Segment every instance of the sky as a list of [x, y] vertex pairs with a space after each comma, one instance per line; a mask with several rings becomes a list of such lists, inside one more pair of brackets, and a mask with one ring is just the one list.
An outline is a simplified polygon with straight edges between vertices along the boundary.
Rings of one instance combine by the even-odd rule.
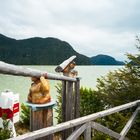
[[114, 57], [118, 60], [126, 60], [126, 53], [131, 53], [133, 54], [138, 53], [135, 46], [136, 40], [136, 35], [139, 35], [140, 31], [140, 0], [0, 0], [0, 33], [9, 37], [17, 39], [22, 39], [34, 37], [42, 37], [44, 38], [49, 37], [53, 37], [67, 42], [78, 52], [87, 56], [91, 57], [100, 54], [104, 54], [109, 55]]

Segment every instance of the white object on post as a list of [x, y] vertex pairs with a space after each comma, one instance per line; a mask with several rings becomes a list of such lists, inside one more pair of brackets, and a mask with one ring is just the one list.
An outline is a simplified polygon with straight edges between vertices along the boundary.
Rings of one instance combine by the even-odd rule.
[[7, 119], [9, 119], [10, 120], [9, 125], [9, 129], [11, 129], [13, 134], [13, 137], [16, 137], [16, 133], [15, 129], [14, 124], [15, 123], [19, 121], [19, 94], [13, 94], [13, 92], [7, 90], [3, 92], [2, 92], [0, 96], [0, 127], [4, 128], [3, 127], [3, 123], [2, 116], [4, 114], [6, 114]]

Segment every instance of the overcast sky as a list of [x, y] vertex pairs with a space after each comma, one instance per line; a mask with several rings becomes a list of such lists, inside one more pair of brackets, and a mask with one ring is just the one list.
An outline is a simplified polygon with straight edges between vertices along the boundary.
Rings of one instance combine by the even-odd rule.
[[128, 52], [131, 53], [136, 53], [135, 42], [135, 36], [140, 34], [140, 0], [0, 0], [0, 33], [13, 38], [17, 39], [21, 39], [33, 37], [54, 37], [66, 41], [71, 44], [74, 49], [80, 53], [89, 56], [94, 56], [98, 54], [105, 54], [110, 55], [114, 57], [119, 60], [125, 60], [126, 58], [125, 54]]

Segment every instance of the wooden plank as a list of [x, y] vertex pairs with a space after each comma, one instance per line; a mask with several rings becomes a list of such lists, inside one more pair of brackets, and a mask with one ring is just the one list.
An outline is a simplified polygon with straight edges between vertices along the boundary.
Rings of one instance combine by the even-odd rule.
[[[67, 86], [66, 92], [67, 90], [66, 95], [66, 105], [65, 103], [66, 109], [66, 120], [64, 121], [68, 121], [72, 119], [72, 112], [73, 114], [72, 109], [72, 98], [73, 86], [73, 82], [65, 82], [67, 83], [66, 88]], [[72, 129], [67, 129], [66, 131], [65, 129], [65, 134], [66, 138], [72, 133]]]
[[71, 119], [75, 119], [75, 82], [73, 82], [73, 86], [72, 99], [72, 111], [73, 113], [71, 115]]
[[[30, 126], [31, 130], [29, 131], [33, 131], [38, 130], [44, 127], [42, 127], [43, 125], [42, 114], [42, 110], [38, 111], [30, 111], [33, 113], [29, 116], [32, 116], [32, 118], [30, 118]], [[44, 138], [41, 138], [36, 140], [40, 140], [43, 139], [44, 140]]]
[[76, 81], [76, 78], [74, 78], [63, 76], [58, 75], [46, 72], [47, 71], [41, 71], [33, 69], [27, 68], [20, 66], [18, 66], [10, 64], [5, 63], [1, 61], [0, 62], [0, 73], [3, 74], [15, 75], [19, 76], [32, 77], [39, 77], [43, 75], [45, 75], [47, 79], [58, 80], [65, 80], [72, 81]]
[[41, 116], [42, 116], [42, 110], [38, 111], [32, 111], [31, 109], [31, 113], [30, 118], [31, 116], [30, 121], [30, 131], [34, 131], [42, 128], [44, 127], [41, 127], [43, 124]]
[[[47, 108], [49, 109], [44, 108], [46, 109], [42, 109], [34, 111], [35, 110], [29, 109], [31, 110], [30, 113], [31, 111], [30, 120], [30, 131], [33, 131], [48, 127], [53, 125], [53, 113], [52, 108]], [[53, 138], [53, 136], [51, 135], [44, 137], [37, 140], [47, 140], [45, 139], [49, 140], [52, 140]]]
[[79, 113], [80, 109], [79, 106], [80, 108], [80, 78], [76, 78], [75, 87], [75, 110], [74, 115], [75, 113], [75, 118], [78, 118], [80, 115], [80, 111]]
[[[43, 110], [43, 122], [44, 126], [43, 124], [44, 129], [46, 127], [52, 126], [53, 124], [53, 108], [52, 107], [50, 108], [46, 109], [48, 110]], [[46, 118], [47, 118], [47, 119], [46, 120]]]
[[140, 100], [138, 100], [133, 102], [132, 102], [122, 105], [106, 110], [102, 111], [89, 115], [79, 118], [63, 123], [59, 124], [55, 126], [50, 126], [52, 127], [45, 128], [35, 131], [32, 133], [28, 133], [21, 136], [19, 136], [13, 139], [12, 138], [9, 140], [31, 140], [33, 139], [42, 137], [48, 135], [53, 134], [57, 132], [62, 131], [66, 129], [81, 125], [88, 122], [96, 119], [99, 118], [115, 113], [120, 111], [136, 106], [139, 102], [140, 104]]
[[[66, 81], [62, 81], [62, 122], [65, 122], [66, 120]], [[66, 138], [66, 130], [62, 131], [62, 140], [65, 140]]]
[[67, 114], [66, 117], [67, 115], [66, 121], [68, 121], [72, 119], [73, 110], [72, 107], [73, 101], [72, 101], [73, 87], [73, 82], [68, 82], [67, 85], [67, 100], [66, 104], [67, 108], [66, 110]]
[[88, 122], [87, 125], [87, 127], [84, 133], [84, 140], [91, 140], [91, 122]]
[[55, 71], [57, 72], [61, 72], [73, 61], [76, 57], [77, 56], [72, 56], [66, 60], [60, 64], [60, 65], [56, 67]]
[[[118, 139], [122, 136], [118, 133], [113, 131], [114, 130], [109, 129], [106, 127], [98, 123], [94, 122], [92, 122], [91, 125], [92, 128], [102, 132], [105, 134], [106, 134], [114, 138]], [[128, 140], [126, 137], [125, 140]]]
[[62, 81], [62, 122], [65, 122], [66, 120], [66, 81]]
[[119, 140], [123, 140], [126, 135], [134, 122], [138, 113], [140, 109], [140, 107], [138, 107], [133, 114], [123, 129], [120, 134], [121, 136]]
[[31, 124], [33, 124], [33, 111], [30, 107], [30, 131], [33, 131], [33, 127], [35, 127]]
[[87, 123], [83, 125], [72, 133], [67, 139], [68, 140], [77, 140], [77, 139], [84, 131], [87, 127]]
[[[46, 109], [48, 110], [43, 110], [43, 128], [44, 128], [48, 127], [53, 126], [53, 109], [51, 108]], [[48, 135], [43, 138], [40, 138], [40, 140], [53, 140], [53, 134], [49, 135]]]
[[49, 119], [49, 117], [52, 118], [53, 116], [51, 112], [52, 112], [52, 108], [50, 112], [50, 109], [45, 109], [43, 110], [42, 111], [42, 125], [43, 127], [41, 128], [44, 128], [48, 126], [48, 127], [54, 125], [52, 123], [52, 119]]

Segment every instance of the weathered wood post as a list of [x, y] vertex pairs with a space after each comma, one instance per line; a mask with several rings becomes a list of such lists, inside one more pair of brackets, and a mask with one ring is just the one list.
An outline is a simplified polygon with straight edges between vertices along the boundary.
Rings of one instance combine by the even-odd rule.
[[[51, 101], [51, 102], [44, 104], [36, 104], [26, 103], [26, 105], [30, 107], [30, 131], [32, 131], [39, 130], [39, 129], [48, 127], [53, 125], [53, 108], [55, 104], [55, 101]], [[48, 136], [43, 138], [40, 138], [40, 140], [53, 140], [53, 135]]]
[[76, 79], [75, 86], [75, 98], [74, 102], [75, 100], [75, 104], [74, 111], [75, 111], [74, 116], [75, 114], [74, 118], [76, 118], [80, 117], [80, 78], [77, 77]]
[[[62, 81], [62, 121], [65, 122], [79, 117], [80, 115], [79, 109], [80, 105], [80, 78], [75, 78], [78, 79], [74, 82], [68, 81]], [[66, 140], [66, 138], [70, 135], [73, 130], [71, 129], [63, 131], [62, 136], [62, 140]]]
[[[76, 78], [76, 81], [72, 81], [66, 80], [68, 81], [62, 81], [62, 121], [65, 122], [79, 117], [79, 109], [80, 93], [80, 78]], [[73, 56], [66, 60], [58, 66], [56, 67], [55, 71], [58, 72], [62, 72], [64, 76], [70, 77], [74, 77], [77, 76], [77, 71], [74, 70], [75, 64], [73, 60], [77, 57], [75, 56]], [[63, 130], [62, 136], [62, 140], [66, 140], [66, 138], [70, 135], [73, 130], [74, 129], [69, 129], [64, 131]]]

